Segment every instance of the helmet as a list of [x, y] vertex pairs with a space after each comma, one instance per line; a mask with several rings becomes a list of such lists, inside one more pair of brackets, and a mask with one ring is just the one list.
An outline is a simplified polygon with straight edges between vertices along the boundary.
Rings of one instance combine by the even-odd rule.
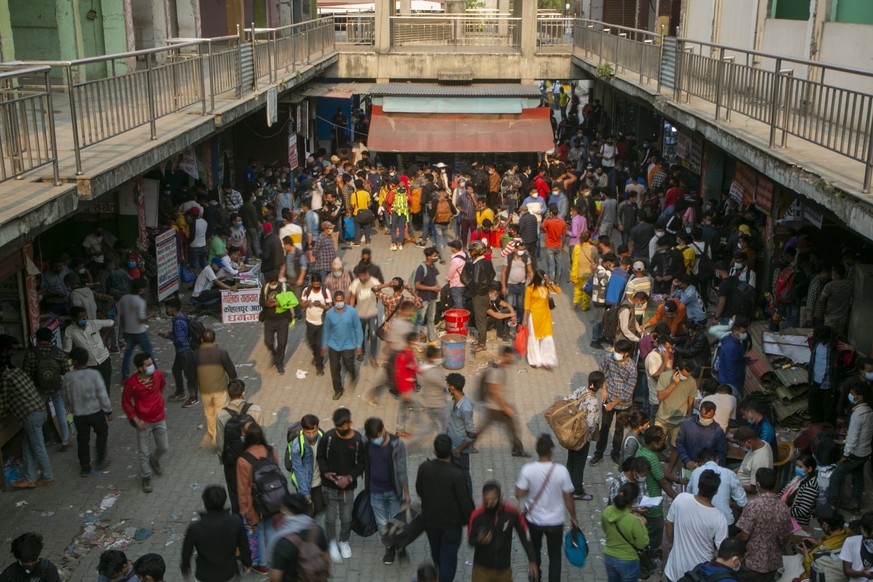
[[485, 254], [485, 248], [484, 244], [480, 241], [474, 241], [469, 244], [468, 250], [471, 256], [479, 256]]

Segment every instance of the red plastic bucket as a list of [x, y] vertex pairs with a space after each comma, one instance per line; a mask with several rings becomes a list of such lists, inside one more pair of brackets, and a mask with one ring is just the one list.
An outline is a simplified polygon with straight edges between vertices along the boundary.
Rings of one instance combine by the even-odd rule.
[[446, 332], [449, 334], [453, 334], [468, 335], [468, 325], [470, 316], [470, 312], [468, 310], [460, 309], [450, 309], [445, 312], [444, 316], [446, 323]]

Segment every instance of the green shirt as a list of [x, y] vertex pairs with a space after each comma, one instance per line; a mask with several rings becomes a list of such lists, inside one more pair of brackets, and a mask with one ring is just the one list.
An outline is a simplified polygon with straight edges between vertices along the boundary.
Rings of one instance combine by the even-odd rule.
[[619, 510], [615, 505], [610, 505], [603, 510], [601, 517], [601, 525], [606, 537], [606, 542], [603, 553], [619, 560], [638, 560], [637, 550], [641, 550], [649, 545], [649, 538], [647, 529], [637, 517], [631, 513], [630, 509]]
[[226, 250], [226, 243], [224, 239], [218, 235], [214, 235], [211, 240], [209, 246], [209, 253], [207, 262], [211, 262], [213, 258], [220, 257], [224, 255]]
[[[645, 447], [639, 447], [635, 456], [644, 458], [649, 462], [650, 470], [647, 480], [647, 491], [649, 497], [658, 497], [663, 495], [663, 491], [660, 485], [659, 481], [665, 477], [660, 460], [657, 454]], [[646, 517], [663, 517], [663, 511], [662, 506], [658, 506], [647, 509]]]

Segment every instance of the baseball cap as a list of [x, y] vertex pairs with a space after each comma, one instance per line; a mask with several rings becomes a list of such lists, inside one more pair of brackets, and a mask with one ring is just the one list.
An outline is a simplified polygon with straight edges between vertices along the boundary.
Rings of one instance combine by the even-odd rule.
[[632, 266], [633, 271], [644, 271], [645, 269], [645, 264], [641, 261], [635, 261]]
[[220, 258], [216, 257], [212, 259], [211, 263], [220, 266], [222, 266], [222, 262]]
[[199, 216], [200, 214], [200, 208], [195, 206], [189, 209], [189, 213], [193, 216]]
[[456, 239], [451, 241], [448, 244], [449, 247], [457, 249], [461, 249], [463, 246], [460, 240]]

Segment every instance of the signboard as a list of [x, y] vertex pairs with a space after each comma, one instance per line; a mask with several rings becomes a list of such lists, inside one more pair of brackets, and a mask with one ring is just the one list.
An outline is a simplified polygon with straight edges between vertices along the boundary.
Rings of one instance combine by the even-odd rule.
[[730, 187], [729, 193], [731, 198], [746, 207], [753, 202], [755, 198], [755, 192], [757, 183], [756, 178], [757, 174], [755, 170], [749, 166], [741, 162], [737, 161], [734, 177]]
[[682, 165], [691, 171], [696, 174], [700, 174], [702, 161], [703, 147], [703, 140], [695, 136], [691, 133], [679, 130], [677, 134], [677, 141], [675, 151], [676, 155], [682, 160]]
[[253, 288], [249, 289], [234, 291], [221, 290], [222, 324], [230, 324], [248, 322], [258, 322], [261, 309], [259, 302], [261, 288]]
[[277, 104], [278, 90], [275, 86], [267, 90], [266, 101], [266, 122], [268, 127], [272, 127], [273, 124], [278, 122], [278, 106]]
[[155, 238], [157, 273], [157, 293], [158, 301], [161, 301], [179, 290], [179, 269], [176, 230], [168, 229], [160, 234]]
[[195, 179], [199, 179], [199, 174], [197, 160], [194, 148], [190, 147], [185, 150], [182, 153], [178, 168], [180, 170], [191, 176]]
[[299, 153], [297, 147], [297, 137], [296, 133], [289, 133], [288, 142], [288, 161], [289, 169], [293, 171], [293, 170], [297, 168], [299, 164]]
[[309, 138], [309, 104], [308, 100], [304, 100], [298, 105], [297, 114], [297, 133], [305, 138]]
[[773, 206], [773, 194], [774, 186], [772, 181], [761, 175], [758, 175], [756, 183], [756, 189], [754, 203], [761, 211], [768, 215], [772, 212]]

